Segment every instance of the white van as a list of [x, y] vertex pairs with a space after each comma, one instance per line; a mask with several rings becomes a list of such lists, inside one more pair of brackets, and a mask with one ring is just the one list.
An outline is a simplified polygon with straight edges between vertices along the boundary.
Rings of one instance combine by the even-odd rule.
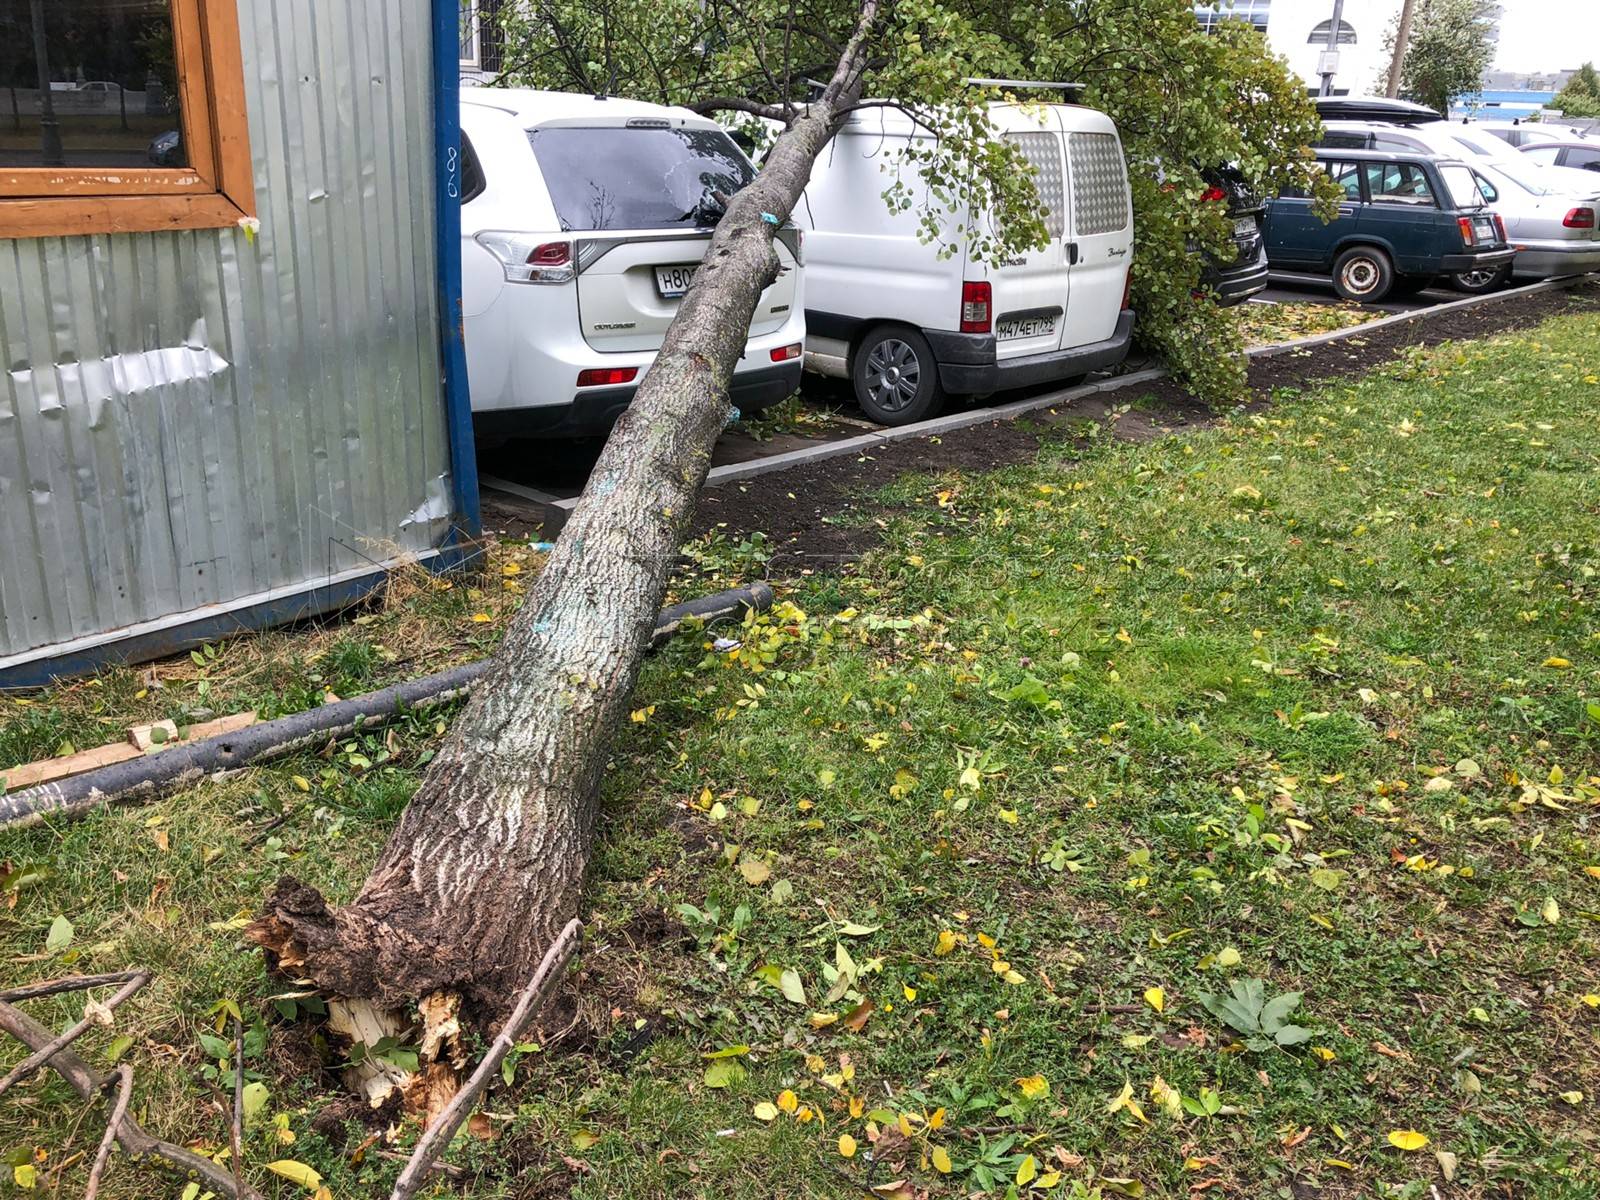
[[[927, 187], [901, 155], [911, 141], [932, 136], [896, 108], [865, 108], [854, 113], [819, 158], [794, 218], [807, 233], [807, 368], [852, 381], [858, 402], [871, 419], [893, 426], [937, 414], [947, 394], [984, 395], [998, 390], [1072, 379], [1125, 359], [1134, 322], [1127, 299], [1133, 240], [1132, 207], [1123, 152], [1114, 123], [1104, 113], [1071, 104], [1016, 105], [997, 103], [990, 107], [996, 134], [1013, 140], [1035, 169], [1050, 239], [1048, 247], [999, 264], [971, 261], [961, 244], [949, 258], [919, 236], [919, 211], [891, 212], [881, 197], [898, 175], [922, 198]], [[957, 242], [960, 223], [945, 216], [946, 244]]]
[[[756, 169], [719, 125], [686, 109], [584, 95], [479, 87], [461, 96], [462, 272], [464, 335], [474, 421], [481, 438], [603, 434], [630, 403], [700, 262], [722, 209], [712, 193], [731, 195], [752, 180]], [[762, 293], [730, 389], [730, 402], [745, 414], [788, 398], [799, 386], [804, 328], [800, 235], [792, 225], [778, 232], [779, 278]]]

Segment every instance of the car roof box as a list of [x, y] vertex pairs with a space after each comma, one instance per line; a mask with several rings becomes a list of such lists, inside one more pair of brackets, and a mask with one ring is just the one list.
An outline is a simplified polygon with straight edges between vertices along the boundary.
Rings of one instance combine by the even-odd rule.
[[1442, 115], [1432, 108], [1406, 100], [1384, 97], [1342, 96], [1321, 96], [1312, 98], [1319, 116], [1326, 120], [1383, 121], [1399, 124], [1414, 124], [1443, 120]]

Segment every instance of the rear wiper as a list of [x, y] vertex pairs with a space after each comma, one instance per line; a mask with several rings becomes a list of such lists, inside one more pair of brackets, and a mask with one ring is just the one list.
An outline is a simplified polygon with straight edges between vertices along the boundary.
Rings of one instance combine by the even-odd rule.
[[679, 221], [693, 219], [698, 226], [715, 226], [726, 213], [726, 199], [715, 189], [707, 187], [692, 208], [680, 216]]

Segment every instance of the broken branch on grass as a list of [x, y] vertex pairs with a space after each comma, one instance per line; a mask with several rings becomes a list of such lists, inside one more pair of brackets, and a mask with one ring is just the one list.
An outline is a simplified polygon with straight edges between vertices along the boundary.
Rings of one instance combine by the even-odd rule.
[[233, 1018], [235, 1034], [234, 1063], [233, 1113], [231, 1131], [231, 1165], [236, 1187], [242, 1189], [243, 1103], [244, 1033], [241, 1019], [236, 1014]]
[[[130, 1116], [125, 1113], [115, 1124], [115, 1138], [130, 1158], [152, 1160], [183, 1177], [234, 1200], [261, 1200], [260, 1193], [247, 1185], [237, 1188], [231, 1175], [210, 1159], [155, 1137], [147, 1132]], [[85, 1101], [90, 1101], [105, 1087], [110, 1077], [97, 1072], [68, 1048], [62, 1047], [49, 1053], [49, 1066]], [[53, 1040], [49, 1030], [9, 1003], [0, 1000], [0, 1030], [37, 1051], [48, 1050]]]
[[120, 1064], [115, 1071], [118, 1082], [117, 1097], [89, 1174], [84, 1200], [95, 1200], [102, 1175], [121, 1124], [125, 1117], [131, 1096], [133, 1075], [131, 1068], [125, 1064]]
[[[95, 1016], [86, 1014], [83, 1018], [64, 1033], [50, 1041], [10, 1071], [0, 1082], [0, 1095], [4, 1094], [12, 1085], [30, 1075], [57, 1053], [101, 1021]], [[107, 1014], [146, 985], [151, 977], [148, 971], [133, 971], [123, 987], [101, 1007]], [[90, 982], [80, 981], [76, 987], [61, 986], [57, 991], [62, 992], [85, 989], [94, 986], [93, 977], [82, 977]], [[66, 985], [70, 980], [56, 981]]]
[[135, 978], [141, 972], [130, 970], [97, 975], [87, 976], [81, 975], [49, 980], [0, 991], [0, 1001], [15, 1002], [101, 986], [125, 983]]
[[548, 992], [576, 948], [582, 924], [574, 919], [569, 921], [551, 945], [487, 1053], [464, 1087], [459, 1090], [439, 1116], [422, 1134], [406, 1167], [396, 1182], [389, 1200], [408, 1200], [416, 1194], [434, 1168], [437, 1155], [447, 1146], [504, 1059], [518, 1041], [528, 1020], [539, 1010]]

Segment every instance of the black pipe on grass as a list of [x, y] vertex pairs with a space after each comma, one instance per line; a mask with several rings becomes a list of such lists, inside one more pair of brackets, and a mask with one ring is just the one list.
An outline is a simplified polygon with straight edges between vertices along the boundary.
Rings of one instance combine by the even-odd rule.
[[[334, 703], [250, 726], [235, 732], [166, 748], [155, 753], [0, 796], [0, 828], [21, 828], [52, 818], [74, 820], [99, 807], [134, 800], [150, 800], [216, 772], [318, 746], [361, 729], [381, 726], [401, 714], [443, 703], [464, 694], [492, 665], [489, 658]], [[663, 608], [658, 616], [652, 644], [668, 638], [688, 621], [710, 622], [735, 616], [748, 609], [765, 611], [775, 598], [770, 585], [760, 582]]]

